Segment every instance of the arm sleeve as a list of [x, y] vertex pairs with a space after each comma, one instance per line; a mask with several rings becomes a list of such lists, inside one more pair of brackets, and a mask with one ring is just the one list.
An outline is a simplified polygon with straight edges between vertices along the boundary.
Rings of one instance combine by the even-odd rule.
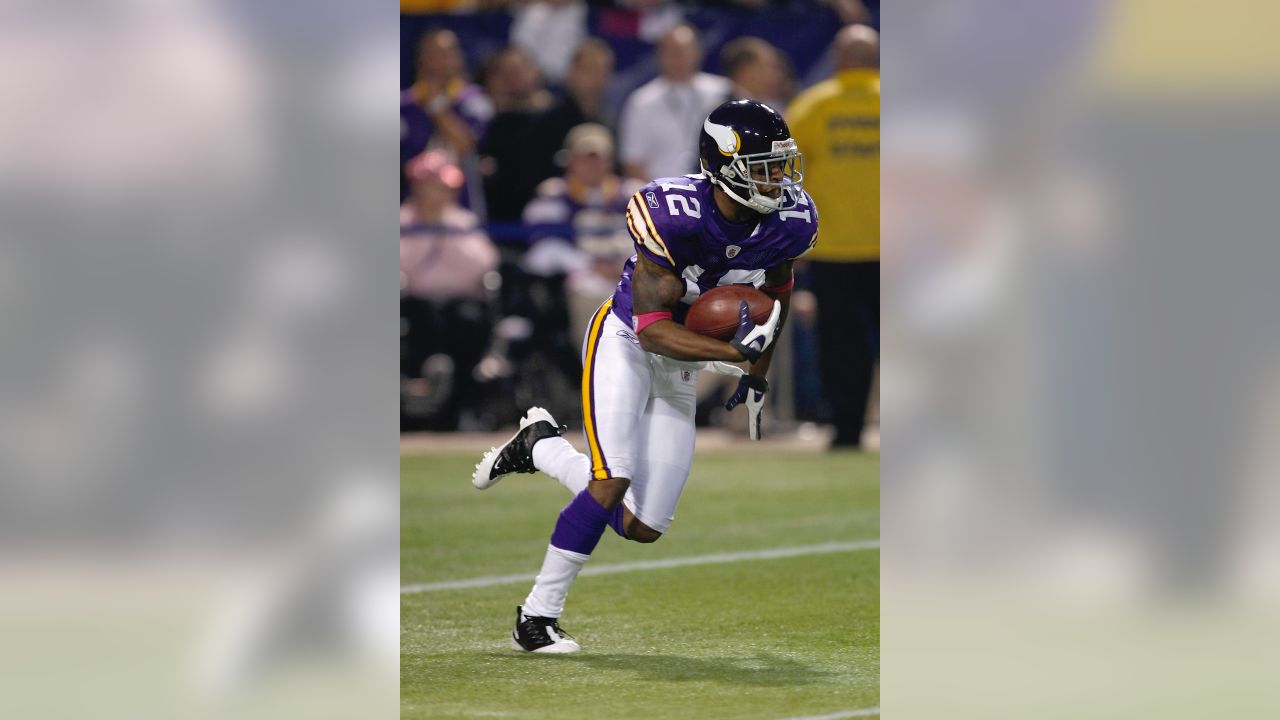
[[626, 216], [629, 233], [639, 253], [662, 268], [675, 269], [676, 261], [647, 208], [643, 190], [633, 195], [627, 205]]

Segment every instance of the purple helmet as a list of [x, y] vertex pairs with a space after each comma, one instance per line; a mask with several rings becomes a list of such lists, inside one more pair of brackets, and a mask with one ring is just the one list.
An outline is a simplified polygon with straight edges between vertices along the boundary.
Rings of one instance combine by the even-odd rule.
[[803, 159], [784, 119], [779, 113], [766, 105], [752, 100], [732, 100], [720, 105], [705, 119], [700, 136], [700, 159], [704, 174], [734, 200], [760, 213], [769, 213], [794, 207], [798, 202], [803, 176]]

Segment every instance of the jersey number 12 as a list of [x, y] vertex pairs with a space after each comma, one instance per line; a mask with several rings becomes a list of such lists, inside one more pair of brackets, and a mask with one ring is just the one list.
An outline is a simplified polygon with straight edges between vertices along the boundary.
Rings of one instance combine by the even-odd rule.
[[[810, 211], [807, 209], [803, 210], [786, 210], [778, 212], [780, 217], [783, 221], [793, 217], [802, 218], [807, 223], [811, 221]], [[798, 206], [808, 206], [809, 202], [804, 192], [800, 191], [796, 196]]]
[[[669, 214], [674, 215], [683, 214], [697, 219], [701, 218], [700, 201], [695, 197], [687, 197], [679, 195], [669, 194], [666, 197]], [[666, 193], [676, 189], [694, 192], [697, 188], [692, 184], [660, 183], [662, 190]]]

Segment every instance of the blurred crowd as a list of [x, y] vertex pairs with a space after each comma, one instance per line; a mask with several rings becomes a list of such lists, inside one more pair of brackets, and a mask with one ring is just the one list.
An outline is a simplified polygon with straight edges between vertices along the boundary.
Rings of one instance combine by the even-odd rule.
[[[699, 172], [696, 137], [709, 111], [728, 99], [753, 98], [786, 113], [809, 166], [808, 188], [823, 215], [819, 245], [798, 268], [786, 376], [776, 413], [781, 419], [832, 423], [836, 445], [858, 446], [863, 434], [878, 352], [879, 196], [879, 81], [878, 4], [854, 0], [773, 6], [760, 0], [691, 5], [659, 2], [589, 3], [560, 0], [552, 2], [480, 3], [482, 13], [450, 14], [476, 3], [410, 2], [401, 5], [417, 35], [402, 42], [413, 51], [401, 94], [401, 425], [404, 430], [489, 430], [511, 423], [529, 405], [540, 404], [570, 425], [579, 419], [580, 345], [586, 318], [612, 290], [632, 247], [622, 212], [630, 195], [651, 178]], [[719, 422], [720, 389], [712, 389], [699, 409], [699, 424]]]

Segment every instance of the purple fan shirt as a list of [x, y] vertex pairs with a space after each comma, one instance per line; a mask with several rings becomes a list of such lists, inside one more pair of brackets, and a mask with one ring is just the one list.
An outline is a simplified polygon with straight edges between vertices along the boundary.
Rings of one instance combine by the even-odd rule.
[[[434, 123], [421, 104], [425, 101], [420, 87], [415, 85], [401, 92], [401, 160], [402, 164], [425, 150], [435, 133]], [[478, 140], [482, 135], [493, 114], [493, 107], [481, 87], [458, 80], [454, 80], [449, 83], [450, 109], [462, 119]]]
[[818, 214], [812, 198], [802, 190], [796, 207], [761, 216], [758, 223], [735, 223], [724, 217], [715, 204], [711, 184], [704, 176], [689, 175], [657, 179], [644, 186], [630, 200], [627, 213], [629, 227], [637, 252], [625, 264], [613, 298], [612, 313], [633, 328], [632, 279], [639, 254], [663, 268], [673, 269], [684, 279], [686, 291], [673, 315], [676, 322], [682, 322], [689, 307], [701, 293], [720, 285], [749, 284], [758, 288], [764, 285], [766, 271], [803, 255], [817, 242]]

